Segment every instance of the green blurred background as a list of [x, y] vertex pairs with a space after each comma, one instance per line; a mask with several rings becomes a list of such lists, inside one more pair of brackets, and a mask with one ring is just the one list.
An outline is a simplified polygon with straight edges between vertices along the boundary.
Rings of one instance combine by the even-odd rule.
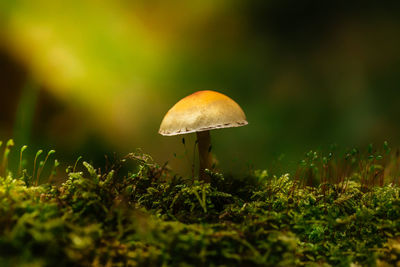
[[163, 137], [158, 134], [159, 125], [166, 111], [181, 98], [197, 90], [211, 89], [227, 94], [239, 103], [246, 113], [249, 123], [246, 127], [212, 131], [214, 151], [223, 169], [243, 171], [249, 168], [265, 168], [278, 163], [290, 167], [309, 149], [325, 149], [332, 143], [348, 146], [362, 146], [371, 142], [378, 143], [388, 140], [392, 145], [398, 145], [400, 138], [400, 1], [289, 1], [285, 0], [257, 1], [215, 0], [170, 1], [84, 0], [57, 1], [49, 0], [0, 0], [0, 141], [13, 137], [17, 145], [28, 144], [33, 152], [37, 148], [56, 149], [58, 158], [72, 161], [81, 155], [101, 164], [105, 154], [123, 155], [139, 147], [160, 163], [168, 161], [173, 168], [182, 173], [189, 172], [194, 136], [187, 137], [185, 150], [180, 137]]

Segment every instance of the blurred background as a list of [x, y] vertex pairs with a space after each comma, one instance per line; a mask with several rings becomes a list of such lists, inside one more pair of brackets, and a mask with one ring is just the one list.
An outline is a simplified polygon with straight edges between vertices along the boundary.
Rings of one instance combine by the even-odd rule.
[[311, 149], [327, 149], [332, 142], [344, 146], [361, 146], [386, 140], [393, 145], [398, 145], [400, 140], [400, 1], [292, 1], [282, 0], [260, 1], [211, 0], [175, 1], [79, 0], [63, 1], [41, 0], [0, 0], [0, 141], [14, 138], [17, 147], [28, 143], [30, 153], [35, 153], [35, 148], [56, 149], [58, 158], [73, 162], [79, 155], [101, 165], [105, 154], [120, 156], [140, 148], [161, 164], [168, 161], [173, 168], [182, 173], [189, 172], [194, 140], [193, 136], [186, 136], [186, 148], [182, 143], [181, 137], [164, 137], [158, 134], [159, 125], [167, 110], [180, 99], [198, 90], [210, 89], [225, 93], [239, 103], [247, 115], [249, 126], [212, 131], [213, 149], [222, 168], [226, 170], [243, 171], [249, 168], [267, 168], [277, 162], [285, 166], [291, 166], [299, 161], [304, 153]]

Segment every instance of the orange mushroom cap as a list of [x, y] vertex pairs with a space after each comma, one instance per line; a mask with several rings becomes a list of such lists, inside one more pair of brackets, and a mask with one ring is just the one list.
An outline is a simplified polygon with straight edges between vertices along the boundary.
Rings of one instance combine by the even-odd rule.
[[247, 125], [246, 117], [242, 109], [234, 100], [223, 94], [215, 91], [206, 90], [196, 92], [182, 99], [171, 108], [163, 118], [159, 131], [161, 135], [169, 136], [209, 130], [223, 128], [237, 127]]

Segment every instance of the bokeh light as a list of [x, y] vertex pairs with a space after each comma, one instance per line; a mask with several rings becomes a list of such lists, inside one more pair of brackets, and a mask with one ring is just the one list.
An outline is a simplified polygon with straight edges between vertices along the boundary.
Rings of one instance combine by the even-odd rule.
[[182, 144], [181, 137], [163, 137], [158, 134], [158, 127], [166, 111], [181, 98], [197, 90], [211, 89], [227, 94], [238, 102], [247, 114], [249, 125], [241, 128], [212, 131], [214, 150], [222, 169], [241, 171], [251, 168], [266, 168], [279, 161], [288, 166], [300, 159], [302, 154], [310, 149], [328, 147], [332, 142], [344, 146], [359, 146], [387, 141], [395, 145], [399, 144], [400, 132], [399, 116], [400, 82], [400, 19], [398, 15], [400, 4], [396, 2], [358, 4], [345, 2], [285, 1], [119, 1], [33, 1], [16, 1], [1, 1], [0, 9], [0, 141], [13, 137], [18, 145], [28, 144], [34, 147], [56, 148], [59, 155], [72, 160], [80, 155], [100, 160], [108, 153], [123, 154], [140, 148], [161, 163], [168, 161], [174, 169], [187, 173], [192, 157], [193, 136], [187, 136], [186, 149]]

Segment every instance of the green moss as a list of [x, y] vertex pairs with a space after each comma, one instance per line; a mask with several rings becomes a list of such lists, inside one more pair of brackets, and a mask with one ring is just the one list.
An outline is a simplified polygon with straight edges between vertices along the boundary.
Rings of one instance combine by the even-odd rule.
[[[102, 173], [87, 163], [69, 168], [65, 182], [57, 186], [50, 183], [45, 183], [35, 186], [38, 175], [27, 178], [24, 171], [19, 171], [21, 178], [12, 176], [10, 171], [0, 177], [0, 266], [207, 266], [288, 266], [299, 265], [348, 266], [352, 264], [369, 265], [399, 264], [400, 257], [400, 188], [392, 183], [394, 170], [392, 153], [380, 158], [368, 154], [365, 159], [355, 153], [346, 159], [337, 157], [335, 162], [313, 152], [308, 154], [293, 178], [288, 174], [280, 176], [268, 175], [267, 171], [257, 171], [241, 178], [210, 173], [211, 183], [175, 176], [165, 168], [152, 162], [149, 156], [138, 154], [131, 154], [114, 164], [112, 170]], [[374, 161], [379, 161], [387, 176], [383, 177], [388, 181], [381, 185], [372, 181], [382, 169], [372, 166], [380, 163]], [[121, 166], [131, 159], [139, 163], [135, 172], [123, 173]], [[358, 156], [356, 164], [350, 160]]]

